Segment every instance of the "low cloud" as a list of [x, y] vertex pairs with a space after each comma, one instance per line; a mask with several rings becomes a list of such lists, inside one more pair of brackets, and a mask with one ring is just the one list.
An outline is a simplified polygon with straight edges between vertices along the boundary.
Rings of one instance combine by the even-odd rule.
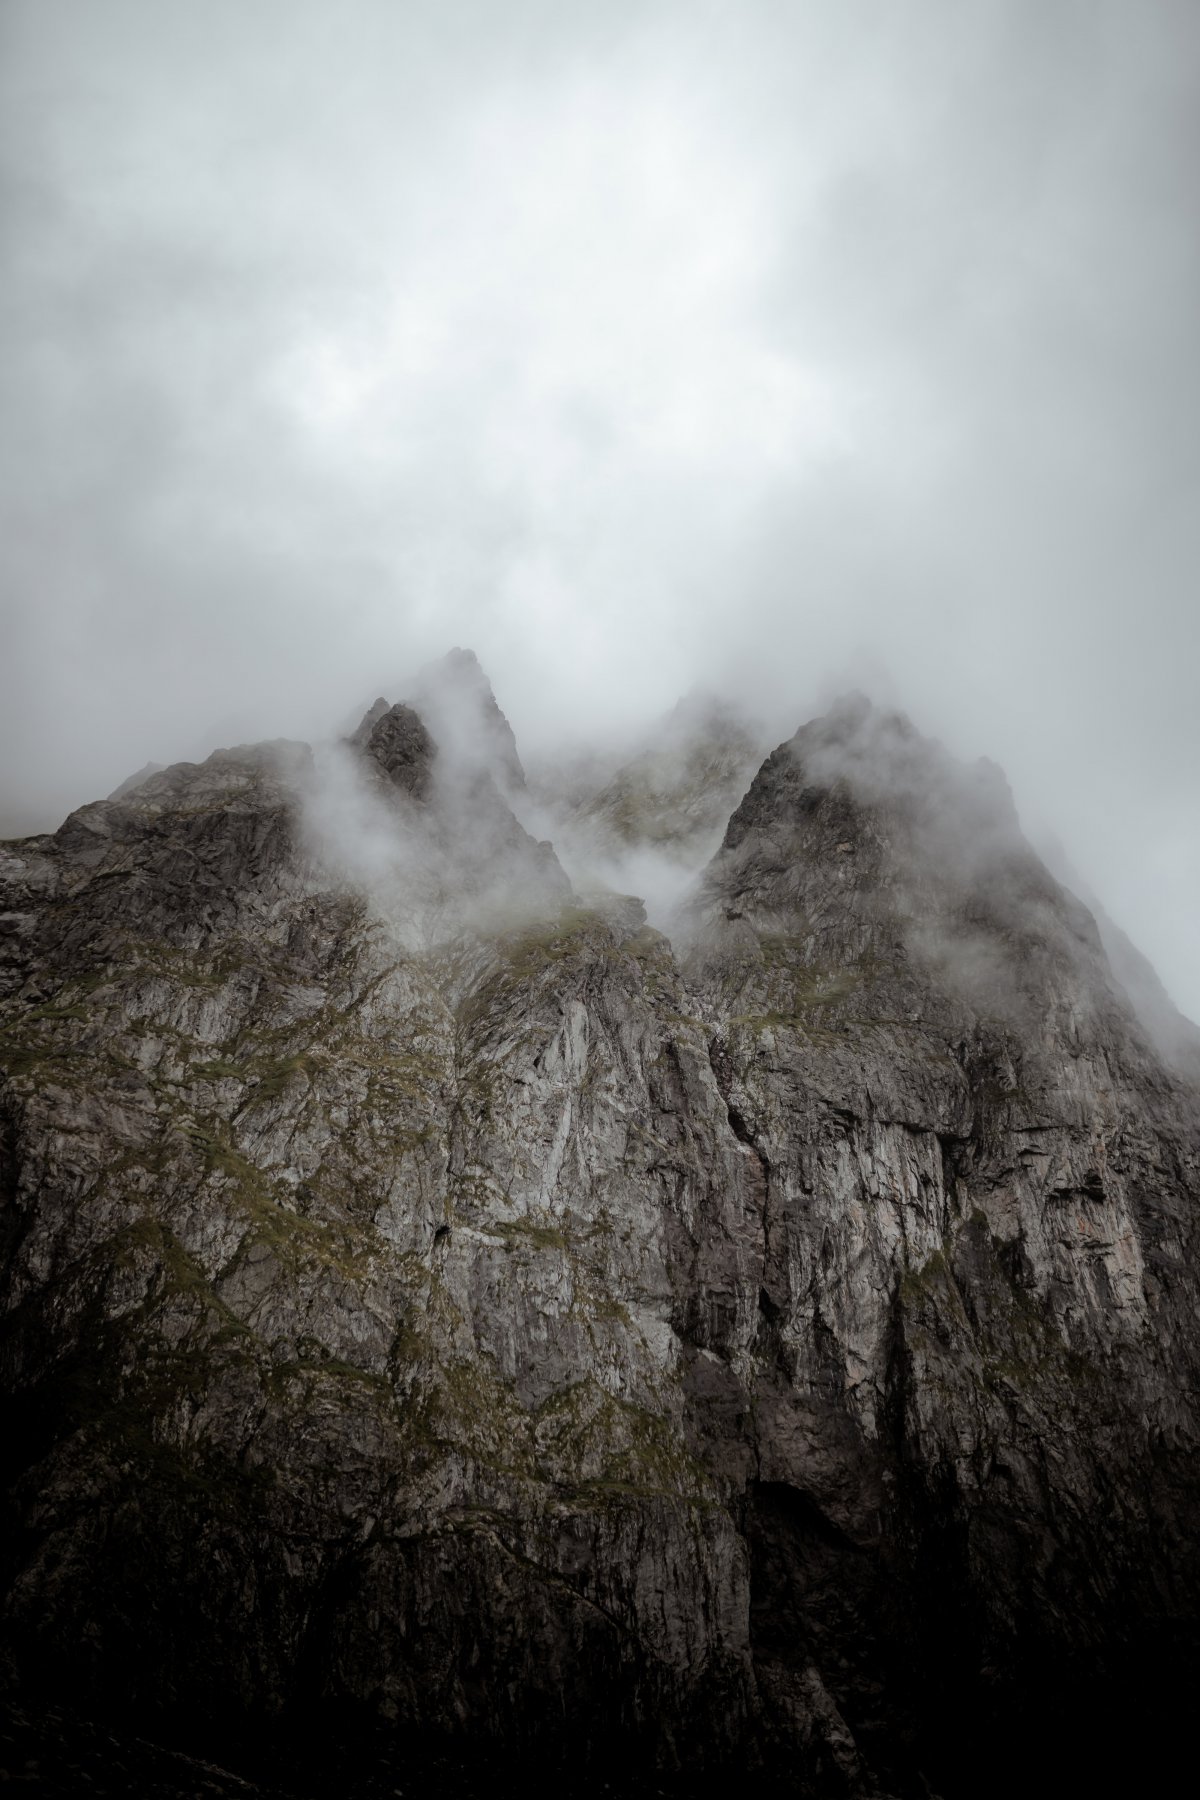
[[413, 671], [457, 641], [479, 651], [528, 763], [628, 737], [701, 681], [790, 732], [836, 688], [890, 682], [897, 703], [961, 754], [1002, 764], [1027, 824], [1052, 832], [1188, 1009], [1200, 1013], [1193, 896], [1200, 885], [1195, 688], [1200, 275], [1194, 203], [1200, 26], [1177, 0], [1073, 8], [938, 1], [913, 19], [884, 4], [513, 6], [352, 4], [10, 0], [0, 16], [0, 166], [6, 271], [0, 310], [0, 831], [45, 826], [138, 768], [260, 736], [320, 739], [377, 693], [403, 697]]

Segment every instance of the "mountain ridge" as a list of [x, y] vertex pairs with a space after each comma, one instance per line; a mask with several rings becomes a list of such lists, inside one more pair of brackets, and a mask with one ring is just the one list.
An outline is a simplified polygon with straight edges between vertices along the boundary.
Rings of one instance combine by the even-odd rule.
[[474, 658], [442, 671], [468, 695], [449, 749], [417, 706], [377, 704], [343, 747], [251, 746], [151, 775], [121, 798], [79, 809], [56, 833], [0, 847], [0, 1145], [10, 1558], [0, 1636], [31, 1693], [68, 1685], [97, 1709], [160, 1720], [343, 1718], [370, 1737], [520, 1753], [621, 1752], [667, 1773], [700, 1760], [833, 1794], [972, 1793], [971, 1739], [1011, 1707], [1037, 1718], [1044, 1672], [1057, 1664], [1073, 1695], [1194, 1654], [1188, 1624], [1196, 1590], [1196, 1089], [1160, 1060], [1110, 971], [1095, 923], [1026, 845], [1000, 772], [962, 768], [900, 717], [850, 697], [763, 760], [666, 937], [633, 901], [582, 896], [550, 845], [522, 826], [509, 729]]

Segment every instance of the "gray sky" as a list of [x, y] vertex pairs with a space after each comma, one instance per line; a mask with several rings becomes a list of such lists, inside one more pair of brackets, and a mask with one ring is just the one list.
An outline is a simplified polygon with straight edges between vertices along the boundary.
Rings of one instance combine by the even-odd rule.
[[548, 0], [0, 0], [0, 607], [0, 826], [50, 824], [136, 767], [253, 736], [318, 734], [452, 643], [476, 648], [527, 751], [568, 732], [613, 731], [668, 707], [692, 682], [716, 683], [798, 724], [830, 691], [855, 681], [897, 702], [959, 752], [1000, 761], [1031, 831], [1051, 832], [1193, 1016], [1200, 1015], [1200, 710], [1195, 703], [1200, 535], [1200, 16], [1192, 0], [894, 0], [641, 4]]

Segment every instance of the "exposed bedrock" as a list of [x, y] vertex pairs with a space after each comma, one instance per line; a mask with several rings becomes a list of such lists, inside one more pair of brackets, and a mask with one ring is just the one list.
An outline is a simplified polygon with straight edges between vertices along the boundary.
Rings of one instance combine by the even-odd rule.
[[[77, 1705], [202, 1733], [231, 1719], [348, 1721], [399, 1742], [757, 1770], [764, 1791], [870, 1794], [982, 1793], [1021, 1729], [1044, 1729], [1055, 1685], [1081, 1734], [1124, 1692], [1128, 1737], [1167, 1667], [1194, 1670], [1197, 1468], [1196, 1089], [1164, 1065], [1114, 977], [1088, 911], [1046, 873], [1020, 832], [1002, 776], [970, 771], [896, 717], [850, 700], [763, 763], [668, 939], [630, 902], [579, 903], [548, 844], [538, 844], [508, 810], [520, 764], [474, 660], [442, 674], [430, 715], [382, 703], [342, 752], [338, 789], [304, 746], [258, 745], [152, 774], [47, 836], [0, 846], [0, 1211], [3, 1227], [4, 1646], [11, 1681]], [[445, 695], [465, 678], [499, 763], [464, 759], [465, 726]], [[351, 870], [322, 821], [367, 841]]]

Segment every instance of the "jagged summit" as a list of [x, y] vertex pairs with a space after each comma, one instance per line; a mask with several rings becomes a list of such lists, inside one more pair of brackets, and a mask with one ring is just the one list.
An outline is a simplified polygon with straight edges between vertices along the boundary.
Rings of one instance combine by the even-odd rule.
[[406, 700], [398, 708], [381, 696], [368, 709], [348, 740], [353, 745], [363, 747], [388, 712], [414, 714], [428, 733], [444, 779], [470, 782], [480, 776], [489, 776], [505, 796], [512, 798], [525, 793], [525, 776], [511, 727], [499, 706], [488, 679], [473, 651], [457, 647], [422, 668], [410, 685]]
[[860, 802], [879, 807], [889, 805], [930, 820], [946, 814], [947, 829], [971, 833], [990, 823], [1019, 830], [1011, 792], [1002, 771], [986, 757], [965, 765], [950, 755], [938, 741], [922, 736], [908, 716], [897, 709], [879, 707], [860, 691], [840, 697], [826, 713], [802, 725], [789, 742], [792, 756], [813, 782], [832, 786], [839, 783]]
[[650, 740], [664, 743], [676, 738], [689, 740], [702, 736], [757, 738], [754, 723], [739, 706], [715, 691], [707, 688], [692, 688], [681, 697], [659, 723]]
[[165, 765], [149, 760], [138, 770], [127, 777], [106, 796], [111, 800], [120, 799], [137, 788], [151, 776], [160, 772]]
[[456, 647], [420, 671], [410, 696], [410, 703], [426, 723], [446, 760], [466, 771], [490, 773], [504, 793], [519, 794], [525, 789], [525, 776], [510, 723], [498, 705], [490, 683], [473, 650]]
[[751, 898], [758, 878], [756, 850], [742, 847], [757, 834], [797, 833], [790, 862], [763, 863], [761, 875], [784, 883], [803, 876], [811, 858], [866, 857], [874, 884], [890, 889], [900, 880], [957, 892], [964, 904], [967, 890], [984, 890], [1001, 872], [1023, 885], [1023, 899], [1056, 896], [1058, 888], [1022, 834], [1010, 788], [1001, 770], [985, 758], [968, 765], [949, 755], [938, 741], [923, 737], [903, 713], [875, 708], [863, 695], [852, 695], [800, 729], [764, 761], [743, 800], [730, 817], [717, 862], [724, 880], [736, 882], [744, 865], [743, 896]]
[[[788, 983], [784, 971], [838, 970], [847, 1006], [913, 1019], [947, 1007], [1069, 1032], [1129, 1039], [1130, 1006], [1109, 965], [1093, 915], [1050, 872], [1023, 835], [1006, 779], [992, 762], [960, 763], [898, 712], [881, 710], [856, 693], [801, 728], [763, 763], [700, 884], [689, 917], [736, 956], [763, 1001]], [[789, 943], [782, 957], [775, 946], [781, 931]]]
[[421, 719], [413, 709], [403, 705], [389, 706], [381, 698], [368, 711], [351, 741], [392, 782], [417, 801], [428, 799], [432, 794], [437, 747]]
[[389, 701], [380, 695], [368, 708], [347, 741], [356, 746], [364, 745], [377, 723], [391, 710]]

